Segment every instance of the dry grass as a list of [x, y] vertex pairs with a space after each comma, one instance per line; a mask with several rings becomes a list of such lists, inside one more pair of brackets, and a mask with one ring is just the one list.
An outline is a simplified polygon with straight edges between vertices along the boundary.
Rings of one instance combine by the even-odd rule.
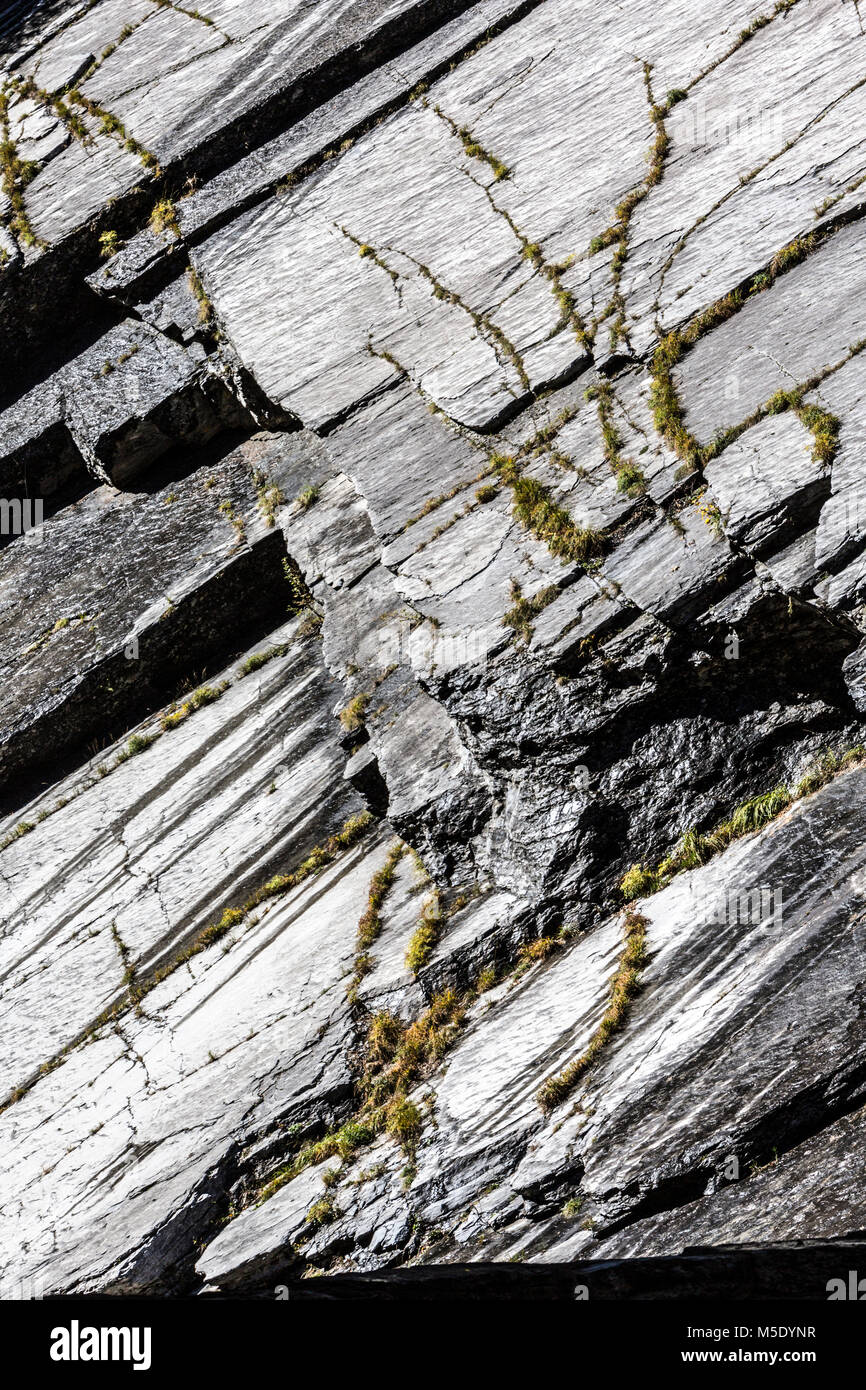
[[373, 962], [368, 952], [378, 938], [382, 928], [381, 910], [394, 882], [397, 866], [406, 851], [406, 846], [400, 841], [390, 850], [382, 867], [374, 873], [369, 886], [367, 904], [358, 924], [354, 973], [347, 991], [350, 1002], [356, 1002], [360, 983], [372, 968]]
[[510, 589], [512, 604], [503, 617], [502, 625], [512, 628], [515, 635], [528, 645], [534, 632], [532, 620], [559, 596], [560, 590], [557, 585], [546, 586], [530, 599], [525, 598], [518, 580], [512, 579]]
[[443, 919], [439, 891], [435, 886], [428, 895], [421, 912], [419, 924], [411, 938], [406, 953], [406, 965], [416, 976], [427, 962], [440, 936]]
[[646, 942], [647, 919], [629, 907], [624, 916], [624, 949], [611, 985], [608, 1005], [600, 1023], [592, 1035], [583, 1053], [560, 1072], [546, 1080], [537, 1094], [538, 1103], [545, 1112], [550, 1112], [564, 1101], [595, 1061], [609, 1040], [624, 1027], [632, 1002], [639, 992], [641, 972], [647, 961]]
[[730, 817], [705, 835], [693, 829], [686, 832], [675, 850], [655, 867], [642, 863], [632, 865], [619, 883], [620, 892], [626, 901], [651, 895], [667, 885], [679, 873], [703, 865], [737, 839], [761, 829], [795, 802], [819, 789], [840, 772], [866, 761], [866, 749], [859, 745], [839, 755], [827, 750], [817, 758], [814, 765], [793, 789], [780, 785], [763, 794], [750, 799], [737, 807]]
[[438, 1062], [457, 1037], [465, 1015], [466, 1001], [451, 990], [446, 990], [434, 997], [425, 1013], [408, 1026], [389, 1014], [381, 1013], [372, 1018], [365, 1048], [364, 1062], [358, 1084], [358, 1108], [354, 1116], [337, 1129], [302, 1148], [260, 1191], [259, 1200], [264, 1201], [299, 1173], [335, 1155], [346, 1161], [384, 1132], [391, 1133], [408, 1153], [414, 1152], [421, 1126], [421, 1114], [407, 1094]]
[[371, 696], [365, 692], [360, 692], [354, 696], [344, 708], [339, 712], [339, 720], [343, 728], [348, 732], [354, 732], [364, 728], [366, 712]]

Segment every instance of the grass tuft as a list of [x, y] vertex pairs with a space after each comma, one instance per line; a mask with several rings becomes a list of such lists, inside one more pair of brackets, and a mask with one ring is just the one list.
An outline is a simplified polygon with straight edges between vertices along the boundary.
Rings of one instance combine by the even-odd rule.
[[163, 730], [169, 730], [176, 727], [196, 711], [206, 705], [216, 702], [225, 692], [229, 687], [229, 683], [225, 681], [214, 687], [205, 685], [197, 689], [178, 706], [172, 708], [163, 715], [160, 722]]
[[119, 235], [116, 230], [109, 230], [102, 233], [99, 238], [100, 252], [100, 256], [107, 259], [114, 256], [120, 249], [122, 245]]
[[547, 545], [552, 554], [567, 561], [585, 561], [601, 553], [603, 542], [602, 534], [593, 528], [583, 528], [576, 525], [566, 511], [552, 500], [550, 492], [540, 481], [523, 475], [514, 457], [493, 454], [491, 461], [500, 478], [512, 489], [514, 515], [523, 525]]
[[416, 976], [427, 962], [439, 938], [442, 926], [443, 916], [438, 888], [434, 887], [426, 900], [422, 909], [418, 926], [410, 939], [405, 959], [408, 967]]
[[382, 867], [374, 873], [369, 886], [367, 905], [358, 924], [354, 974], [347, 991], [350, 1002], [356, 1002], [360, 983], [373, 967], [369, 951], [378, 938], [382, 928], [381, 910], [394, 882], [397, 866], [407, 847], [399, 841], [389, 852]]
[[316, 503], [320, 495], [320, 488], [315, 485], [308, 485], [300, 491], [295, 501], [302, 512], [307, 510]]
[[280, 643], [272, 646], [247, 658], [241, 665], [238, 673], [240, 678], [250, 675], [275, 658], [284, 656], [289, 648], [289, 643]]
[[385, 1127], [387, 1132], [395, 1138], [408, 1157], [414, 1158], [418, 1139], [422, 1126], [422, 1116], [416, 1105], [410, 1100], [399, 1097], [389, 1109]]
[[534, 630], [532, 620], [559, 596], [560, 590], [557, 585], [548, 586], [542, 589], [530, 599], [524, 597], [521, 586], [516, 580], [512, 578], [510, 588], [512, 604], [503, 617], [502, 625], [512, 628], [516, 636], [528, 645], [531, 640]]
[[599, 382], [585, 391], [585, 398], [596, 402], [602, 437], [605, 458], [616, 478], [617, 490], [635, 498], [646, 492], [646, 482], [642, 469], [631, 459], [622, 455], [622, 438], [613, 416], [615, 397], [614, 387], [608, 382]]
[[537, 1093], [538, 1102], [544, 1112], [550, 1112], [562, 1103], [597, 1059], [607, 1042], [624, 1027], [632, 1002], [639, 992], [641, 985], [641, 971], [647, 962], [646, 939], [647, 919], [630, 907], [624, 915], [624, 948], [610, 988], [609, 1001], [603, 1017], [582, 1054], [571, 1062], [560, 1072], [548, 1078]]
[[354, 732], [364, 728], [366, 711], [371, 697], [367, 692], [360, 692], [354, 696], [344, 708], [339, 712], [339, 719], [342, 726], [347, 732]]
[[166, 198], [156, 203], [151, 212], [150, 219], [150, 226], [155, 233], [159, 234], [167, 231], [179, 238], [181, 233], [175, 205], [171, 200]]
[[308, 1224], [317, 1229], [335, 1220], [337, 1212], [333, 1197], [328, 1192], [323, 1197], [314, 1203], [307, 1212], [305, 1220]]
[[354, 1116], [337, 1129], [305, 1146], [269, 1180], [259, 1193], [259, 1202], [264, 1201], [303, 1170], [336, 1155], [346, 1162], [384, 1132], [391, 1133], [408, 1153], [413, 1153], [421, 1126], [421, 1115], [407, 1094], [441, 1058], [457, 1037], [465, 1015], [465, 1002], [450, 988], [433, 997], [427, 1010], [408, 1027], [391, 1015], [379, 1014], [371, 1022], [365, 1049], [365, 1058], [358, 1084], [358, 1108]]
[[626, 902], [651, 895], [668, 884], [678, 873], [699, 867], [736, 840], [763, 828], [794, 803], [822, 787], [839, 772], [866, 762], [866, 747], [858, 745], [840, 755], [828, 750], [823, 752], [793, 790], [781, 784], [762, 794], [748, 800], [737, 807], [728, 819], [706, 834], [691, 829], [685, 833], [674, 851], [654, 868], [642, 863], [632, 865], [619, 883], [619, 891]]
[[125, 746], [116, 756], [115, 764], [122, 764], [143, 752], [155, 742], [158, 735], [142, 735], [136, 734], [131, 737]]

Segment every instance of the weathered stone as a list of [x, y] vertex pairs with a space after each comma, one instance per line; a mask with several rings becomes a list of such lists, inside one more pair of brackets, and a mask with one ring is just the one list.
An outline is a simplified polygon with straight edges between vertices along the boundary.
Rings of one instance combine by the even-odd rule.
[[290, 595], [281, 578], [282, 536], [264, 524], [250, 480], [247, 459], [254, 451], [253, 443], [206, 460], [198, 469], [148, 493], [119, 494], [104, 485], [5, 549], [0, 560], [0, 604], [7, 638], [3, 656], [5, 723], [2, 750], [4, 780], [25, 768], [44, 767], [53, 758], [67, 756], [163, 702], [176, 683], [217, 654], [242, 645], [241, 634], [266, 630], [283, 614]]
[[754, 410], [766, 404], [775, 393], [808, 384], [811, 378], [840, 362], [862, 335], [862, 322], [855, 307], [861, 293], [863, 225], [855, 222], [822, 244], [814, 254], [788, 272], [769, 289], [751, 299], [740, 312], [689, 351], [676, 375], [687, 411], [686, 420], [704, 442], [750, 416]]
[[[866, 590], [864, 460], [862, 32], [855, 5], [822, 0], [783, 5], [576, 7], [567, 0], [386, 0], [181, 6], [101, 0], [3, 16], [3, 190], [0, 200], [2, 805], [0, 946], [2, 1237], [0, 1277], [43, 1279], [46, 1293], [263, 1294], [337, 1267], [384, 1298], [444, 1286], [413, 1265], [460, 1263], [450, 1288], [557, 1296], [579, 1268], [601, 1296], [729, 1288], [747, 1265], [758, 1292], [777, 1291], [781, 1268], [805, 1294], [862, 1220], [856, 1163], [866, 1075], [861, 1020]], [[627, 870], [647, 941], [629, 1008], [610, 1026], [611, 982], [622, 992]], [[538, 1090], [589, 1050], [591, 1059], [550, 1114]], [[697, 1242], [744, 1248], [678, 1257]]]
[[810, 519], [830, 489], [830, 477], [812, 455], [813, 440], [794, 414], [790, 412], [763, 421], [730, 446], [705, 472], [711, 495], [718, 507], [725, 532], [734, 543], [758, 554], [777, 547], [781, 539], [802, 528], [804, 519]]

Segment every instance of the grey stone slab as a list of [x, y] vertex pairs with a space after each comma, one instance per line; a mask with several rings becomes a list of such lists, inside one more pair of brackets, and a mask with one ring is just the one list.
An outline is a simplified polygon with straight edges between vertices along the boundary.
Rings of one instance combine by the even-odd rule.
[[[2, 382], [0, 613], [4, 777], [0, 838], [0, 1008], [5, 1046], [0, 1104], [0, 1279], [42, 1279], [47, 1293], [256, 1294], [335, 1264], [353, 1273], [424, 1262], [525, 1262], [668, 1251], [720, 1237], [744, 1243], [839, 1236], [863, 1225], [855, 1162], [862, 1105], [863, 769], [856, 765], [635, 906], [647, 917], [647, 958], [627, 1016], [553, 1115], [540, 1109], [538, 1089], [596, 1036], [623, 951], [622, 878], [631, 865], [663, 862], [690, 829], [707, 835], [741, 806], [864, 742], [863, 362], [827, 372], [862, 335], [864, 43], [855, 5], [805, 0], [757, 25], [767, 0], [577, 8], [570, 0], [340, 0], [182, 7], [103, 0], [28, 19], [11, 69], [58, 90], [75, 80], [163, 165], [160, 178], [91, 112], [84, 145], [52, 114], [13, 93], [8, 111], [37, 245], [15, 242], [16, 188], [0, 195]], [[773, 393], [821, 376], [803, 398], [839, 422], [831, 467], [814, 462], [811, 435], [792, 409], [758, 420], [702, 467], [687, 467], [661, 435], [650, 359], [659, 335], [686, 322], [814, 230], [822, 244], [684, 354], [674, 376], [688, 426], [702, 443], [753, 416]], [[347, 1123], [364, 1104], [371, 1018], [389, 1014], [430, 1044], [406, 1088], [420, 1116], [413, 1155], [384, 1132], [274, 1187], [301, 1148]], [[564, 564], [522, 517], [493, 455], [511, 453], [574, 523], [602, 533], [597, 557]], [[408, 846], [382, 902], [369, 970], [355, 992], [359, 927], [396, 836]], [[406, 950], [433, 895], [442, 911], [428, 957], [414, 974]], [[667, 106], [665, 166], [650, 184], [651, 99]], [[625, 255], [607, 234], [623, 198], [639, 185]], [[224, 919], [273, 877], [303, 866], [303, 881]], [[44, 525], [9, 535], [17, 503], [44, 500]], [[350, 848], [329, 838], [364, 807], [372, 818]], [[152, 207], [171, 196], [181, 234], [154, 231]], [[215, 695], [172, 727], [179, 701], [207, 683]], [[431, 1028], [424, 1014], [460, 1003], [460, 1021]], [[618, 486], [623, 461], [641, 471], [643, 490]], [[213, 309], [201, 322], [190, 267]], [[118, 254], [100, 255], [103, 231], [117, 233]], [[327, 1194], [333, 1220], [306, 1219]], [[608, 381], [608, 410], [585, 390]]]
[[[3, 765], [6, 779], [24, 767], [48, 763], [72, 746], [87, 744], [101, 726], [111, 728], [144, 704], [162, 703], [158, 691], [194, 667], [218, 632], [217, 648], [268, 613], [280, 613], [282, 536], [264, 524], [250, 475], [245, 445], [150, 493], [122, 494], [103, 486], [49, 519], [39, 534], [21, 537], [3, 551], [0, 596], [4, 703]], [[134, 637], [138, 645], [135, 658], [124, 654]], [[261, 586], [267, 575], [276, 592]]]
[[828, 472], [812, 456], [814, 439], [792, 411], [781, 415], [767, 418], [745, 433], [704, 470], [710, 493], [720, 511], [725, 532], [734, 543], [758, 554], [775, 547], [787, 530], [798, 529], [816, 513], [822, 499], [829, 493], [831, 482]]
[[734, 569], [737, 562], [724, 536], [695, 505], [681, 511], [673, 523], [668, 517], [641, 525], [626, 538], [604, 565], [604, 573], [622, 598], [665, 622], [686, 623]]
[[790, 390], [843, 359], [852, 345], [862, 339], [862, 318], [859, 308], [864, 238], [863, 223], [845, 228], [811, 256], [778, 279], [771, 288], [757, 295], [736, 315], [697, 343], [674, 373], [686, 411], [686, 422], [702, 442], [708, 442], [718, 433], [748, 417], [778, 391]]

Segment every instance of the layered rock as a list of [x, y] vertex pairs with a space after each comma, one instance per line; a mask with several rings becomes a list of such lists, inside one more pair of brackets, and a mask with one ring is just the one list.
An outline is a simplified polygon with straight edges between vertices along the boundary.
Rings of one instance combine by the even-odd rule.
[[[57, 1291], [259, 1291], [311, 1269], [366, 1271], [427, 1261], [562, 1261], [672, 1254], [691, 1244], [840, 1238], [863, 1227], [857, 1157], [864, 1051], [860, 1035], [864, 669], [862, 202], [863, 35], [855, 6], [824, 0], [702, 8], [676, 1], [619, 12], [557, 0], [249, 6], [218, 0], [207, 6], [50, 5], [4, 35], [0, 467], [5, 498], [0, 583], [3, 680], [0, 995], [4, 1024], [3, 1269]], [[614, 1027], [610, 995], [635, 921], [646, 940]], [[566, 1076], [551, 1111], [544, 1083]]]

